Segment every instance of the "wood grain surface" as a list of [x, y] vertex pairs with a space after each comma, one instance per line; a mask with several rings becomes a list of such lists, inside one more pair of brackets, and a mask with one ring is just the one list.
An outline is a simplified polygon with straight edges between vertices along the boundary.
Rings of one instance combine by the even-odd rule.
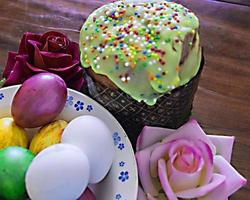
[[[198, 91], [194, 103], [193, 114], [209, 134], [233, 135], [236, 136], [236, 141], [233, 154], [232, 163], [238, 170], [242, 174], [250, 181], [250, 42], [249, 38], [250, 34], [250, 5], [250, 1], [246, 0], [227, 0], [223, 1], [203, 0], [178, 0], [197, 14], [201, 22], [201, 27], [200, 31], [205, 55], [205, 67], [201, 79]], [[75, 41], [78, 41], [79, 33], [80, 28], [87, 16], [96, 8], [109, 1], [93, 0], [29, 0], [0, 0], [1, 4], [0, 11], [0, 75], [5, 65], [8, 50], [16, 51], [22, 34], [27, 31], [39, 33], [54, 30], [62, 31]], [[249, 199], [250, 191], [250, 186], [249, 184], [229, 198], [232, 200], [245, 200]]]
[[248, 0], [214, 0], [212, 1], [217, 1], [231, 3], [236, 4], [249, 6], [250, 5], [250, 1]]

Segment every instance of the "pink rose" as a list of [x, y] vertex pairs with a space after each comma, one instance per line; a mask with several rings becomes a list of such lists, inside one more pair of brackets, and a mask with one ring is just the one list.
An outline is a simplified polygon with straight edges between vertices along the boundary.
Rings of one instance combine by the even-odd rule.
[[138, 200], [151, 200], [166, 199], [170, 200], [185, 199], [212, 200], [225, 200], [247, 182], [245, 178], [240, 175], [230, 164], [231, 155], [234, 141], [234, 137], [222, 136], [216, 136], [206, 135], [195, 120], [191, 120], [177, 130], [152, 127], [144, 127], [137, 141], [137, 149], [136, 156], [140, 180], [142, 187], [138, 192]]
[[31, 33], [25, 33], [21, 41], [18, 52], [9, 52], [7, 63], [3, 75], [6, 80], [4, 86], [19, 84], [23, 83], [27, 79], [35, 74], [43, 72], [49, 72], [54, 73], [58, 75], [65, 80], [68, 87], [73, 89], [80, 90], [84, 82], [83, 75], [83, 69], [80, 65], [80, 55], [79, 48], [78, 44], [69, 40], [64, 34], [57, 32], [52, 31], [44, 34], [43, 35]]

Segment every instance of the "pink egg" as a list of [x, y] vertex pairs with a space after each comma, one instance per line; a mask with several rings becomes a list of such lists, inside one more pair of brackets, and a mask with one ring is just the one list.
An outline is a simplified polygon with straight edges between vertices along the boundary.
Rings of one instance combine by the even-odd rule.
[[84, 191], [84, 193], [77, 199], [80, 200], [96, 200], [96, 199], [92, 191], [88, 188]]
[[33, 128], [45, 125], [55, 119], [58, 115], [63, 109], [66, 101], [67, 95], [67, 88], [65, 83], [63, 79], [56, 75], [51, 73], [40, 73], [26, 80], [18, 90], [13, 99], [11, 110], [12, 115], [16, 123], [20, 126], [24, 128]]

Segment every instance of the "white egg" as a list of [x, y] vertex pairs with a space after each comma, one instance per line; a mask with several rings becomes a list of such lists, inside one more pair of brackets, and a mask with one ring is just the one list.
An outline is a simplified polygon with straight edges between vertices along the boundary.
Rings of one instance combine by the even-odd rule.
[[90, 176], [89, 183], [93, 183], [92, 184], [100, 182], [107, 174], [112, 164], [114, 156], [114, 147], [111, 133], [109, 129], [103, 121], [93, 116], [88, 115], [84, 115], [79, 117], [72, 120], [64, 130], [62, 137], [62, 143], [69, 143], [77, 146], [83, 150], [87, 156], [89, 160], [90, 164]]
[[26, 174], [25, 180], [26, 184], [26, 188], [29, 196], [32, 200], [76, 200], [82, 193], [86, 189], [89, 179], [89, 169], [90, 171], [89, 162], [87, 157], [78, 147], [68, 144], [56, 144], [45, 149], [38, 154], [32, 162]]

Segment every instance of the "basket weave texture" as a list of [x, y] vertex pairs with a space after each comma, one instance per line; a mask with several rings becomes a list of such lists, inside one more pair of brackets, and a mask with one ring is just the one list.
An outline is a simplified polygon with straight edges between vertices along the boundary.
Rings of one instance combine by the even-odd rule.
[[148, 105], [143, 102], [138, 102], [130, 97], [129, 95], [122, 91], [118, 89], [118, 90], [111, 89], [99, 83], [94, 81], [91, 77], [85, 74], [88, 85], [88, 91], [90, 96], [112, 113], [123, 127], [130, 139], [133, 145], [135, 145], [136, 140], [141, 130], [145, 125], [150, 126], [154, 126], [171, 128], [175, 129], [187, 122], [191, 114], [193, 99], [198, 86], [200, 76], [204, 63], [204, 59], [202, 59], [200, 69], [196, 76], [191, 79], [186, 85], [179, 87], [169, 93], [167, 93], [160, 97], [155, 105], [151, 106]]

